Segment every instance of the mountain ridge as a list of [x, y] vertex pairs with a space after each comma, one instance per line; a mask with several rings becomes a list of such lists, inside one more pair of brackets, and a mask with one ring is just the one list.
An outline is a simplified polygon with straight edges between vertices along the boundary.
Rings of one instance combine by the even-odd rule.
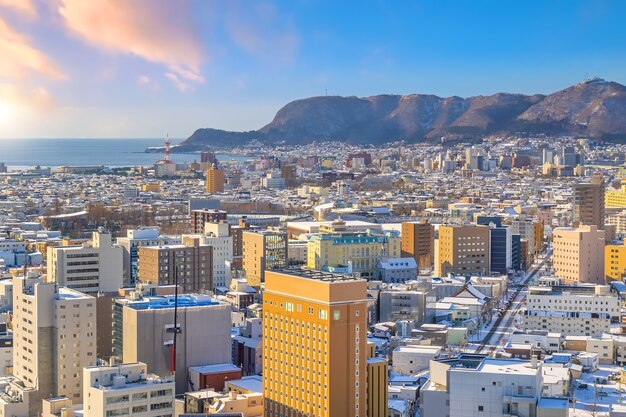
[[477, 140], [488, 135], [535, 134], [584, 136], [600, 140], [626, 142], [626, 87], [618, 83], [599, 79], [590, 79], [548, 95], [539, 94], [529, 95], [501, 92], [486, 96], [481, 95], [464, 98], [458, 96], [442, 97], [430, 94], [416, 94], [400, 95], [384, 94], [366, 97], [346, 96], [319, 96], [293, 100], [278, 110], [272, 121], [257, 130], [238, 132], [207, 128], [198, 129], [177, 147], [179, 151], [194, 151], [216, 147], [240, 146], [255, 140], [268, 144], [276, 143], [305, 144], [314, 141], [342, 141], [357, 144], [379, 144], [401, 140], [409, 142], [441, 142], [461, 140]]

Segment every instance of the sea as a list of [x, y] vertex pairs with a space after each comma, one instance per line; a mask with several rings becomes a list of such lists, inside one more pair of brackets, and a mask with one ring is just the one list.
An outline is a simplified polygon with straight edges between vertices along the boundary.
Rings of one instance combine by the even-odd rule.
[[[87, 166], [102, 165], [110, 167], [149, 166], [158, 160], [163, 159], [164, 155], [160, 153], [145, 153], [144, 150], [149, 147], [164, 147], [164, 139], [0, 139], [0, 163], [5, 163], [9, 170], [24, 170], [35, 166], [56, 168], [60, 166]], [[172, 153], [171, 160], [176, 163], [200, 161], [200, 153]], [[221, 153], [217, 153], [216, 156], [219, 161], [231, 161], [244, 162], [250, 159], [250, 156]], [[172, 145], [177, 144], [173, 140]]]

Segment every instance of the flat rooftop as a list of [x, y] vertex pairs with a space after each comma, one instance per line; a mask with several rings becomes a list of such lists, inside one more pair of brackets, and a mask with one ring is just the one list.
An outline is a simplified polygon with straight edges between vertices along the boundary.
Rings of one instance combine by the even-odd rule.
[[486, 357], [476, 370], [480, 372], [493, 373], [513, 373], [521, 375], [534, 375], [539, 372], [539, 368], [532, 368], [530, 362], [527, 361], [487, 358]]
[[93, 299], [94, 297], [75, 290], [65, 287], [59, 287], [57, 295], [57, 299], [65, 300], [72, 299]]
[[[152, 297], [144, 297], [143, 299], [135, 301], [127, 300], [126, 301], [125, 305], [136, 310], [149, 310], [174, 308], [176, 297], [174, 296], [156, 296]], [[205, 306], [223, 305], [223, 303], [216, 300], [207, 295], [197, 294], [178, 295], [178, 308]]]
[[222, 364], [209, 365], [195, 366], [188, 368], [200, 373], [217, 373], [235, 371], [241, 371], [241, 369], [235, 365], [230, 363], [226, 363]]
[[407, 345], [405, 346], [398, 346], [394, 352], [404, 352], [432, 354], [436, 354], [442, 350], [442, 346], [419, 345]]
[[273, 272], [303, 278], [324, 281], [328, 282], [345, 281], [350, 281], [361, 280], [360, 278], [356, 278], [352, 276], [344, 274], [336, 274], [328, 272], [319, 271], [315, 270], [301, 269], [278, 269], [280, 270], [270, 271]]
[[[555, 285], [551, 286], [530, 286], [528, 289], [528, 295], [542, 295], [557, 296], [566, 294], [573, 295], [580, 297], [596, 297], [595, 290], [597, 285]], [[603, 296], [612, 297], [616, 297], [615, 293], [608, 293]], [[605, 288], [609, 286], [601, 286]]]
[[263, 393], [263, 388], [262, 377], [257, 375], [253, 375], [251, 376], [243, 377], [242, 379], [234, 380], [227, 381], [227, 384], [231, 385], [240, 389], [249, 391], [250, 392], [258, 392]]

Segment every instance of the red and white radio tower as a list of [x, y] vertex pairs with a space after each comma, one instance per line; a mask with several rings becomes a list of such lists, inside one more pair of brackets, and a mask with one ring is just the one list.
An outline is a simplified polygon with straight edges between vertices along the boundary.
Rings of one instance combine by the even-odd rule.
[[169, 163], [170, 162], [171, 162], [170, 158], [171, 150], [171, 142], [169, 139], [169, 135], [167, 135], [165, 142], [165, 161]]

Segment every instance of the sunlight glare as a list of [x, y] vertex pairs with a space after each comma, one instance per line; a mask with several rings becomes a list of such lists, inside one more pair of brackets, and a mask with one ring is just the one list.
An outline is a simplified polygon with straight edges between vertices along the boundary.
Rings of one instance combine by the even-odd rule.
[[10, 104], [9, 104], [5, 102], [0, 102], [0, 124], [4, 125], [9, 122], [9, 121], [13, 114], [13, 110]]

